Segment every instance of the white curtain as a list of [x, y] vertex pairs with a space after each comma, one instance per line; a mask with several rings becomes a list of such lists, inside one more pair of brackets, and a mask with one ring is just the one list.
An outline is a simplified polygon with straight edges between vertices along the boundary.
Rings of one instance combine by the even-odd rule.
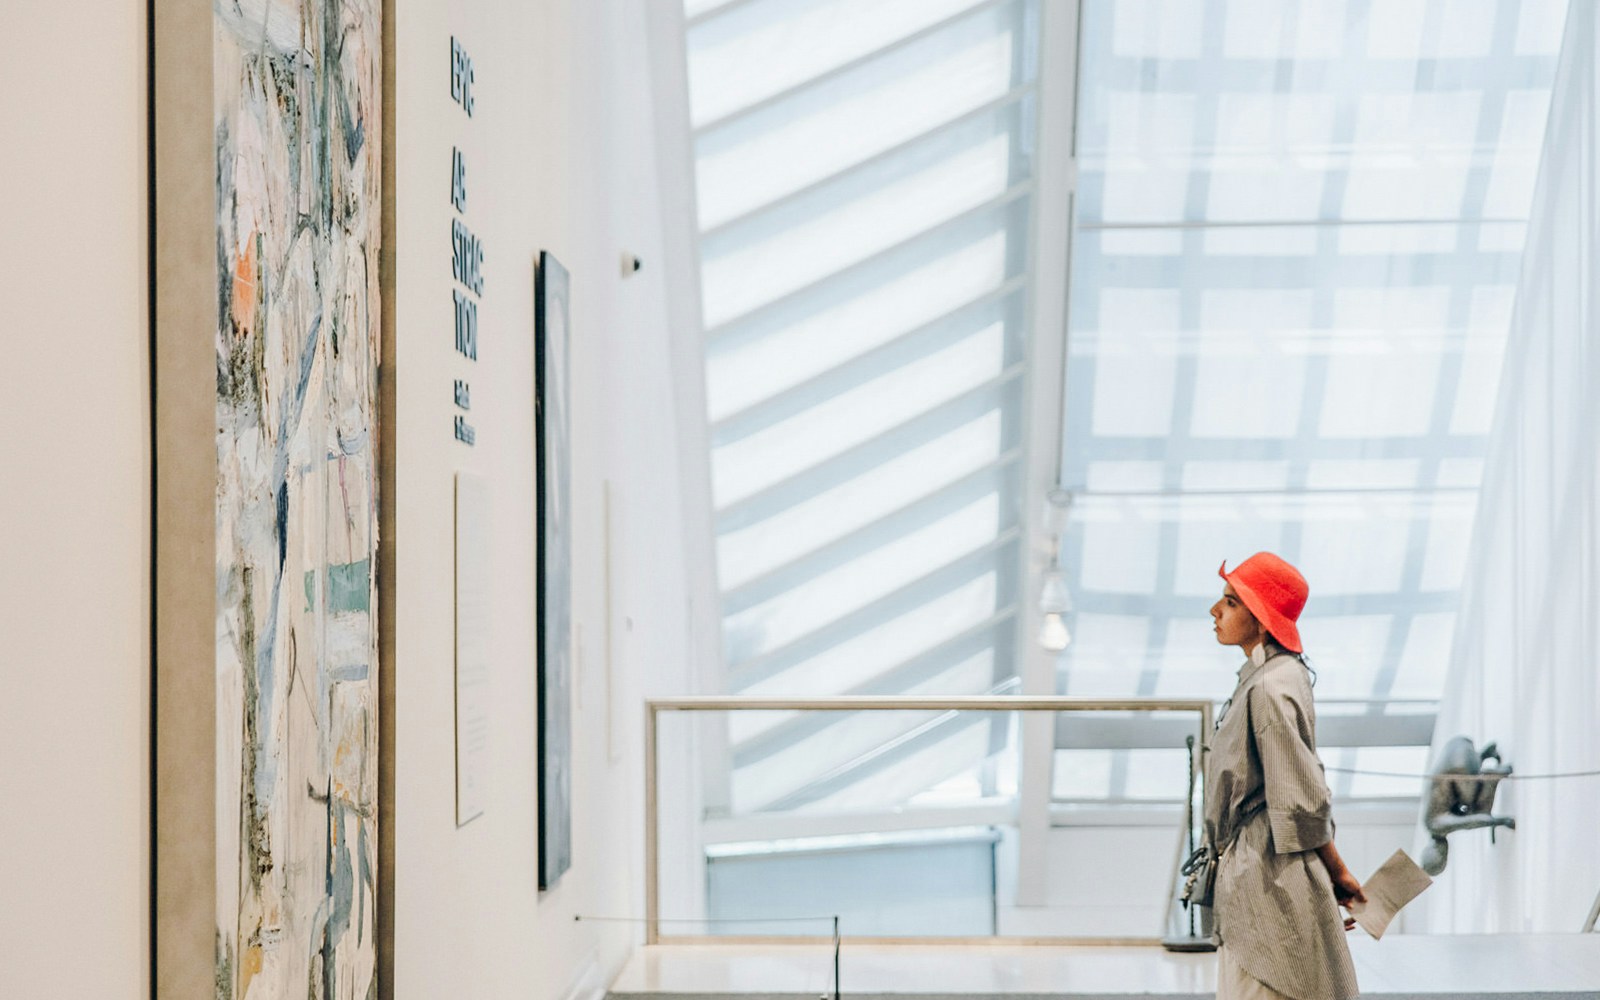
[[[1600, 73], [1596, 60], [1597, 4], [1573, 3], [1570, 12], [1554, 92], [1474, 538], [1435, 745], [1463, 733], [1481, 744], [1494, 739], [1521, 775], [1600, 769], [1600, 663], [1600, 505], [1597, 501], [1600, 395], [1600, 159], [1596, 147]], [[1409, 927], [1445, 933], [1579, 931], [1600, 886], [1600, 777], [1502, 783], [1495, 812], [1514, 814], [1519, 827], [1492, 847], [1487, 830], [1453, 835], [1449, 863]]]

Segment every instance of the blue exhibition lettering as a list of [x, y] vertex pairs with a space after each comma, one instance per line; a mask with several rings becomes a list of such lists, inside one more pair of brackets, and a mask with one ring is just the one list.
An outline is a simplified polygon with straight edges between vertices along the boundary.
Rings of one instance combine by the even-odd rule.
[[[483, 243], [463, 219], [467, 205], [467, 157], [459, 144], [451, 147], [450, 201], [454, 214], [451, 221], [451, 274], [456, 287], [452, 287], [454, 347], [457, 354], [472, 362], [478, 359], [478, 308], [484, 289], [482, 266], [484, 257]], [[475, 108], [473, 63], [464, 46], [453, 35], [450, 39], [450, 92], [452, 100], [471, 118]], [[454, 438], [469, 446], [475, 445], [476, 433], [465, 412], [457, 412], [453, 419]], [[471, 389], [467, 378], [455, 378], [452, 400], [459, 411], [471, 411]]]

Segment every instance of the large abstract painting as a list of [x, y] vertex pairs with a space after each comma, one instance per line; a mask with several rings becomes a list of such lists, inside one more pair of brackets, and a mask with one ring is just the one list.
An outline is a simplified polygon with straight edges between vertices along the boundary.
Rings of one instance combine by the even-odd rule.
[[376, 595], [381, 75], [381, 0], [215, 0], [213, 59], [218, 330], [216, 344], [216, 630], [217, 998], [364, 998], [374, 995], [378, 726]]
[[540, 831], [539, 852], [540, 889], [551, 888], [571, 864], [571, 694], [572, 688], [570, 470], [570, 406], [568, 397], [569, 315], [569, 273], [550, 253], [542, 252], [536, 276], [536, 377], [537, 505], [540, 557], [537, 573], [538, 608], [539, 782]]

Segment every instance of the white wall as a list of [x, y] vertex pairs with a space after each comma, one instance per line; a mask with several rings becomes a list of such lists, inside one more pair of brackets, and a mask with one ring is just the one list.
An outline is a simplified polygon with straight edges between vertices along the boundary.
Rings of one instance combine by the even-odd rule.
[[[682, 690], [689, 656], [678, 427], [654, 154], [643, 1], [555, 0], [538, 4], [399, 4], [395, 27], [396, 269], [395, 434], [396, 590], [395, 717], [395, 997], [410, 1000], [448, 996], [561, 998], [604, 988], [641, 932], [631, 924], [574, 922], [574, 916], [636, 916], [641, 913], [642, 691]], [[537, 892], [533, 373], [533, 264], [540, 249], [553, 251], [572, 273], [573, 528], [575, 639], [573, 867], [552, 892]], [[486, 476], [493, 494], [494, 702], [491, 789], [487, 814], [458, 830], [454, 817], [452, 662], [452, 474], [460, 469]], [[453, 354], [447, 165], [453, 143], [468, 157], [468, 203], [463, 218], [485, 244], [478, 362]], [[471, 120], [451, 101], [446, 78], [452, 34], [474, 60], [476, 109]], [[452, 439], [452, 379], [470, 378], [477, 445], [469, 449]], [[605, 482], [611, 489], [611, 614], [606, 608]], [[619, 260], [625, 249], [644, 258], [644, 270], [624, 279]], [[607, 635], [612, 639], [608, 712]]]
[[[1465, 552], [1462, 595], [1433, 750], [1436, 756], [1458, 735], [1470, 737], [1480, 751], [1492, 741], [1517, 773], [1494, 792], [1493, 815], [1515, 818], [1516, 830], [1471, 830], [1449, 835], [1446, 867], [1419, 906], [1431, 931], [1465, 934], [1570, 933], [1584, 928], [1600, 888], [1600, 858], [1594, 850], [1600, 818], [1600, 783], [1590, 778], [1519, 780], [1520, 776], [1592, 772], [1600, 766], [1600, 743], [1593, 728], [1600, 711], [1600, 677], [1593, 663], [1600, 632], [1600, 408], [1600, 307], [1593, 292], [1600, 275], [1600, 153], [1596, 147], [1600, 93], [1600, 12], [1593, 3], [1570, 5], [1544, 139], [1470, 548]], [[1419, 830], [1415, 847], [1425, 851], [1432, 839]]]
[[[534, 4], [403, 4], [397, 18], [398, 353], [389, 359], [400, 402], [384, 431], [397, 434], [397, 594], [397, 737], [396, 996], [554, 997], [603, 988], [640, 932], [630, 924], [574, 923], [573, 916], [640, 914], [641, 693], [684, 690], [691, 657], [678, 448], [680, 403], [671, 373], [696, 352], [669, 332], [642, 0], [606, 5], [565, 0]], [[144, 996], [149, 984], [149, 660], [145, 34], [143, 10], [32, 0], [9, 25], [18, 44], [0, 67], [5, 135], [29, 137], [0, 148], [4, 233], [0, 238], [0, 468], [4, 468], [0, 617], [7, 688], [0, 702], [0, 995]], [[572, 271], [576, 665], [574, 867], [552, 893], [536, 892], [532, 375], [532, 263], [539, 248], [552, 249]], [[460, 467], [487, 475], [495, 495], [496, 706], [492, 798], [487, 816], [458, 831], [454, 826], [451, 691], [451, 474]], [[488, 248], [480, 362], [456, 365], [450, 342], [447, 169], [451, 141], [468, 148], [472, 169], [469, 220]], [[445, 73], [450, 34], [466, 43], [477, 64], [478, 115], [466, 123], [448, 97]], [[467, 451], [450, 437], [450, 379], [471, 373], [479, 447]], [[606, 610], [603, 493], [611, 492], [611, 615]], [[625, 281], [618, 263], [624, 249], [641, 255], [646, 267]]]
[[149, 822], [149, 433], [147, 392], [145, 6], [68, 0], [24, 0], [6, 5], [7, 54], [0, 67], [0, 259], [0, 730], [0, 997], [145, 997], [148, 992]]

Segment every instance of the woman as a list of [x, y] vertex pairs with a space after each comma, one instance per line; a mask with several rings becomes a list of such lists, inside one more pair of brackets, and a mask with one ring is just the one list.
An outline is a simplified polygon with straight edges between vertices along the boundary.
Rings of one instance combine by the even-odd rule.
[[1272, 553], [1257, 553], [1228, 573], [1225, 562], [1219, 573], [1226, 582], [1222, 598], [1211, 608], [1218, 643], [1239, 646], [1246, 656], [1234, 693], [1221, 710], [1206, 762], [1206, 825], [1209, 841], [1220, 851], [1213, 911], [1220, 940], [1217, 998], [1287, 998], [1294, 1000], [1347, 1000], [1359, 994], [1344, 934], [1355, 922], [1341, 917], [1338, 905], [1365, 900], [1360, 883], [1348, 870], [1334, 845], [1330, 795], [1316, 751], [1312, 686], [1296, 624], [1309, 590], [1300, 572]]

